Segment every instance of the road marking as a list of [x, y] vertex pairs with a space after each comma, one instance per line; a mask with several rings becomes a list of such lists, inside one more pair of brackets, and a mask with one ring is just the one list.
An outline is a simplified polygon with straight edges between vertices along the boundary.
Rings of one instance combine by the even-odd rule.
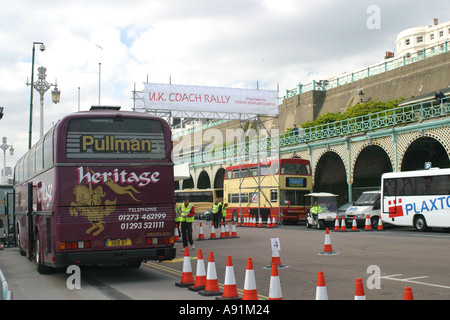
[[381, 276], [381, 279], [384, 279], [396, 281], [419, 284], [429, 286], [442, 288], [446, 289], [450, 289], [450, 286], [446, 286], [442, 285], [428, 283], [417, 281], [415, 281], [415, 279], [419, 279], [428, 278], [428, 276], [423, 276], [408, 278], [403, 279], [397, 278], [394, 277], [401, 276], [403, 275], [401, 274], [393, 274], [395, 275], [391, 275]]

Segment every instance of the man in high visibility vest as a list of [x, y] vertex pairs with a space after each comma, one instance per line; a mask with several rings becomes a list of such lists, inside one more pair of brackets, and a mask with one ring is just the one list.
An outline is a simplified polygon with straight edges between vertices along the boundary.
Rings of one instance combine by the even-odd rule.
[[318, 216], [323, 210], [321, 206], [319, 206], [317, 201], [315, 201], [313, 207], [311, 207], [310, 212], [311, 212], [313, 217], [316, 222], [318, 217]]
[[223, 204], [222, 209], [222, 221], [225, 225], [226, 216], [228, 207], [228, 203], [224, 203], [226, 204]]
[[182, 218], [181, 215], [181, 211], [180, 207], [176, 206], [175, 207], [175, 222], [177, 226], [179, 236], [180, 234], [181, 236], [181, 222]]
[[213, 203], [212, 211], [213, 217], [214, 227], [217, 228], [219, 227], [219, 223], [222, 213], [222, 203], [217, 199], [216, 198], [214, 205]]
[[183, 247], [184, 248], [188, 246], [188, 241], [192, 248], [195, 248], [192, 237], [192, 222], [194, 221], [194, 217], [195, 213], [193, 205], [189, 203], [189, 198], [188, 200], [187, 198], [183, 200], [183, 204], [181, 206], [181, 231], [182, 235]]

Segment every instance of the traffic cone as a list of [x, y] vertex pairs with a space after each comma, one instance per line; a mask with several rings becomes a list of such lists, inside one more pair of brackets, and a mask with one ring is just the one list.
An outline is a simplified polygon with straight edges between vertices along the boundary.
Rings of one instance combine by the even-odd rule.
[[221, 228], [220, 239], [223, 239], [227, 238], [227, 237], [224, 225], [225, 224], [221, 223]]
[[248, 227], [248, 217], [244, 216], [244, 221], [243, 225], [244, 227]]
[[334, 252], [332, 248], [330, 236], [328, 226], [326, 229], [325, 242], [324, 247], [324, 251], [319, 254], [322, 255], [331, 255], [338, 254], [338, 252]]
[[272, 264], [269, 291], [269, 300], [282, 300], [282, 294], [281, 290], [280, 281], [278, 273], [278, 268], [276, 264]]
[[347, 231], [346, 226], [346, 224], [344, 216], [342, 216], [341, 221], [341, 226], [340, 230], [341, 232], [345, 232]]
[[174, 237], [174, 241], [177, 242], [181, 242], [181, 241], [178, 230], [177, 225], [175, 227]]
[[335, 222], [334, 231], [338, 231], [340, 230], [339, 225], [338, 215], [337, 217], [336, 215]]
[[256, 227], [257, 226], [256, 221], [256, 217], [253, 217], [252, 223], [252, 227]]
[[197, 239], [195, 240], [200, 241], [206, 240], [204, 234], [202, 224], [200, 221], [199, 231], [199, 235]]
[[225, 222], [225, 229], [226, 237], [228, 238], [230, 237], [230, 233], [228, 225], [228, 222]]
[[258, 300], [256, 285], [255, 276], [253, 268], [252, 258], [247, 258], [247, 262], [244, 285], [244, 290], [242, 300]]
[[189, 287], [188, 289], [192, 291], [197, 291], [202, 290], [205, 288], [206, 278], [206, 274], [202, 249], [199, 249], [198, 251], [197, 264], [195, 281], [194, 285]]
[[356, 216], [353, 216], [352, 224], [352, 228], [351, 231], [356, 232], [354, 231], [359, 231], [357, 228]]
[[260, 216], [258, 220], [258, 227], [262, 227], [263, 225], [262, 221], [262, 217]]
[[279, 250], [272, 250], [272, 255], [271, 264], [265, 266], [265, 269], [270, 269], [273, 264], [278, 265], [276, 266], [280, 269], [286, 268], [288, 266], [281, 263], [281, 262]]
[[179, 283], [175, 283], [176, 286], [181, 287], [188, 287], [194, 284], [194, 279], [193, 279], [191, 263], [189, 253], [188, 247], [184, 247], [184, 258], [182, 275], [181, 280]]
[[404, 294], [404, 300], [414, 300], [412, 291], [411, 287], [405, 287]]
[[380, 217], [378, 221], [378, 224], [377, 231], [384, 231], [383, 225], [381, 217]]
[[363, 283], [361, 278], [357, 278], [356, 280], [355, 289], [355, 293], [354, 300], [366, 300], [365, 294], [363, 286]]
[[204, 290], [200, 290], [198, 293], [203, 296], [214, 296], [221, 295], [222, 293], [219, 289], [216, 270], [213, 252], [209, 252], [208, 262], [207, 273], [206, 277], [205, 288]]
[[237, 292], [236, 282], [232, 262], [231, 256], [229, 255], [228, 254], [226, 264], [225, 277], [223, 293], [221, 297], [216, 297], [216, 300], [241, 300]]
[[364, 231], [373, 231], [371, 224], [371, 220], [369, 215], [366, 215], [365, 226]]
[[211, 232], [209, 240], [215, 240], [217, 239], [214, 225], [214, 221], [213, 223], [212, 221]]
[[237, 236], [236, 227], [234, 221], [232, 223], [232, 229], [230, 238], [240, 238]]
[[316, 292], [316, 300], [328, 300], [327, 290], [326, 287], [324, 275], [322, 271], [319, 271], [318, 274]]
[[241, 218], [239, 215], [238, 220], [237, 227], [241, 227], [242, 225]]
[[266, 227], [269, 228], [271, 228], [272, 227], [271, 218], [272, 217], [268, 216]]

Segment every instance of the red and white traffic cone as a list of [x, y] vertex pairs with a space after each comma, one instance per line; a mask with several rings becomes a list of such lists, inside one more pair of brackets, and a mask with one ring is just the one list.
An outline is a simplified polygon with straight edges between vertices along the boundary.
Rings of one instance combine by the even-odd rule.
[[242, 225], [241, 217], [239, 215], [238, 220], [237, 227], [241, 227]]
[[338, 252], [334, 252], [332, 248], [331, 240], [328, 227], [327, 229], [326, 227], [325, 242], [324, 247], [324, 251], [319, 254], [322, 255], [331, 255], [338, 254]]
[[247, 258], [247, 262], [244, 285], [244, 290], [242, 300], [258, 300], [256, 285], [255, 276], [253, 268], [252, 258]]
[[231, 237], [230, 236], [230, 232], [229, 229], [228, 222], [225, 222], [225, 233], [227, 238]]
[[214, 252], [209, 252], [208, 262], [207, 273], [206, 277], [205, 288], [204, 290], [200, 290], [198, 293], [203, 296], [215, 296], [222, 295], [222, 293], [219, 288], [214, 258], [213, 253]]
[[260, 216], [258, 220], [258, 227], [262, 227], [263, 225], [262, 221], [262, 217]]
[[281, 290], [280, 281], [278, 273], [278, 268], [276, 264], [272, 264], [269, 291], [269, 300], [282, 300], [282, 294]]
[[316, 292], [316, 300], [328, 300], [327, 290], [326, 287], [324, 275], [322, 271], [319, 271], [318, 274]]
[[334, 231], [338, 231], [340, 230], [339, 225], [338, 215], [337, 217], [336, 215], [335, 222]]
[[212, 222], [211, 231], [210, 238], [207, 240], [216, 240], [217, 238], [215, 229], [214, 224], [214, 222]]
[[346, 226], [345, 218], [346, 217], [342, 216], [341, 221], [341, 226], [340, 230], [341, 232], [345, 232], [347, 231]]
[[240, 238], [237, 236], [236, 227], [233, 219], [232, 225], [231, 234], [230, 238]]
[[354, 300], [366, 300], [363, 284], [361, 277], [356, 279], [355, 289], [355, 293]]
[[239, 300], [241, 299], [238, 294], [237, 290], [236, 283], [233, 266], [232, 264], [232, 260], [230, 255], [228, 255], [227, 258], [226, 268], [225, 273], [225, 277], [223, 293], [221, 297], [216, 297], [217, 300]]
[[404, 300], [414, 300], [414, 299], [411, 287], [405, 287], [404, 294]]
[[197, 262], [196, 273], [195, 281], [194, 285], [189, 287], [188, 289], [192, 291], [197, 291], [205, 289], [206, 279], [206, 274], [202, 249], [199, 249], [198, 252]]
[[357, 225], [356, 216], [353, 216], [352, 225], [352, 229], [350, 230], [354, 232], [356, 231], [360, 231], [357, 229]]
[[224, 239], [228, 238], [226, 234], [225, 228], [223, 223], [221, 223], [221, 228], [220, 239]]
[[379, 217], [377, 231], [384, 231], [383, 225], [381, 217]]
[[266, 227], [269, 228], [271, 228], [272, 227], [271, 218], [269, 214], [267, 221]]
[[279, 250], [272, 250], [272, 255], [271, 264], [265, 266], [265, 269], [271, 269], [273, 264], [277, 265], [278, 269], [282, 269], [287, 267], [288, 266], [281, 263], [280, 252]]
[[252, 227], [257, 227], [256, 218], [257, 217], [253, 217], [252, 223]]
[[204, 235], [202, 223], [200, 221], [199, 231], [199, 235], [197, 239], [195, 240], [199, 241], [203, 241], [206, 240]]
[[366, 215], [365, 224], [364, 232], [365, 231], [373, 231], [371, 224], [371, 220], [369, 215]]
[[177, 224], [175, 227], [174, 237], [174, 241], [177, 242], [181, 242], [180, 236], [179, 234]]
[[182, 275], [181, 280], [180, 282], [175, 284], [176, 286], [181, 287], [188, 287], [194, 284], [194, 280], [193, 277], [191, 264], [188, 247], [184, 247], [184, 258]]

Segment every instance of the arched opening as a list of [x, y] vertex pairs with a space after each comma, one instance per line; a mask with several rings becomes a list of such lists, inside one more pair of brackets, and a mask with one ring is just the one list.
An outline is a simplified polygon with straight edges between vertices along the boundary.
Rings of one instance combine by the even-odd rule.
[[211, 184], [209, 175], [206, 171], [202, 171], [199, 176], [197, 184], [197, 188], [200, 189], [209, 189], [211, 188]]
[[421, 169], [424, 169], [425, 162], [431, 162], [432, 167], [447, 168], [449, 167], [449, 156], [445, 149], [440, 142], [433, 138], [429, 137], [421, 137], [412, 142], [406, 151], [404, 155], [401, 167], [401, 171], [409, 171]]
[[216, 173], [214, 180], [214, 188], [219, 188], [219, 189], [223, 188], [224, 178], [225, 170], [224, 168], [220, 168]]
[[187, 179], [183, 180], [182, 187], [183, 185], [183, 189], [194, 188], [194, 182], [191, 174], [189, 179]]
[[360, 153], [355, 163], [353, 177], [353, 199], [357, 199], [364, 191], [381, 189], [380, 188], [381, 175], [386, 172], [392, 172], [393, 170], [391, 162], [387, 154], [384, 149], [376, 145], [372, 145], [363, 149]]
[[315, 192], [328, 192], [340, 195], [337, 200], [339, 205], [348, 202], [348, 191], [345, 166], [339, 155], [334, 152], [326, 152], [319, 160], [315, 171], [314, 182], [314, 186], [313, 188]]

